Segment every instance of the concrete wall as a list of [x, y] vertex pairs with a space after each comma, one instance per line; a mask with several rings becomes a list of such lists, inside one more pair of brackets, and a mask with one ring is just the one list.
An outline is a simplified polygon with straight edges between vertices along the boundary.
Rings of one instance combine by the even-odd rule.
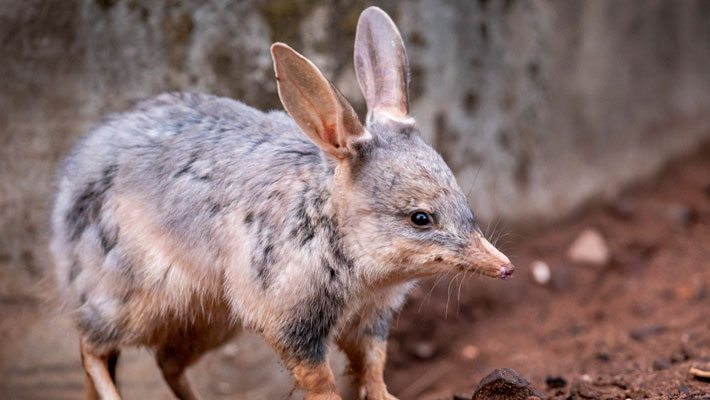
[[[465, 190], [470, 190], [471, 204], [484, 220], [498, 215], [515, 222], [559, 218], [590, 199], [612, 196], [630, 182], [650, 174], [671, 157], [681, 154], [710, 136], [710, 3], [699, 0], [597, 1], [420, 1], [410, 2], [383, 1], [380, 5], [392, 14], [402, 30], [409, 52], [412, 74], [412, 110], [426, 136], [451, 164]], [[139, 1], [135, 0], [4, 0], [0, 6], [0, 262], [38, 272], [44, 263], [42, 249], [53, 172], [57, 161], [85, 130], [105, 113], [125, 108], [131, 100], [174, 89], [212, 92], [240, 99], [261, 109], [279, 108], [268, 45], [277, 40], [286, 41], [312, 59], [362, 111], [363, 103], [352, 69], [352, 48], [357, 17], [368, 1], [319, 2], [196, 0]]]

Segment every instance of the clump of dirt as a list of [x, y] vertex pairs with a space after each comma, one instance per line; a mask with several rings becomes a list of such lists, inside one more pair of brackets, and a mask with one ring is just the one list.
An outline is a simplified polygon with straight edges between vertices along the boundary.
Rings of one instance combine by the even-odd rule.
[[[504, 282], [459, 276], [428, 280], [415, 289], [408, 304], [395, 322], [391, 335], [387, 379], [391, 391], [403, 399], [451, 399], [453, 393], [469, 399], [481, 379], [495, 369], [509, 367], [517, 371], [551, 399], [636, 399], [645, 398], [690, 399], [710, 397], [710, 383], [690, 374], [691, 367], [707, 370], [710, 362], [710, 151], [706, 146], [698, 155], [684, 159], [669, 167], [653, 182], [632, 189], [610, 206], [600, 206], [555, 226], [513, 234], [514, 246], [504, 248], [518, 268], [514, 281]], [[590, 229], [598, 231], [609, 246], [611, 260], [604, 266], [577, 265], [568, 258], [568, 249], [580, 233]], [[538, 259], [550, 266], [550, 281], [544, 285], [535, 282], [528, 266]]]

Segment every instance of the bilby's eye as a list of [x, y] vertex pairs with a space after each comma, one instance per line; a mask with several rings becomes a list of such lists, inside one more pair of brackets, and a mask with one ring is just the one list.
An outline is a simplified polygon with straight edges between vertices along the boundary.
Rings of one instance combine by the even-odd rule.
[[411, 222], [415, 227], [422, 228], [428, 227], [432, 225], [432, 220], [430, 216], [426, 213], [421, 211], [415, 211], [410, 216]]

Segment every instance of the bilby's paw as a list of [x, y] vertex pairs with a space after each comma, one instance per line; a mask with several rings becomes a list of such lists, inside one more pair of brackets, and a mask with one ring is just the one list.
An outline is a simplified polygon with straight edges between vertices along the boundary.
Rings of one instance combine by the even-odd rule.
[[359, 400], [399, 400], [398, 398], [388, 393], [386, 388], [383, 384], [378, 387], [370, 387], [369, 391], [368, 388], [364, 386], [361, 387], [359, 391]]
[[304, 400], [342, 400], [342, 399], [337, 393], [333, 392], [329, 393], [320, 393], [314, 394], [308, 393], [304, 396]]

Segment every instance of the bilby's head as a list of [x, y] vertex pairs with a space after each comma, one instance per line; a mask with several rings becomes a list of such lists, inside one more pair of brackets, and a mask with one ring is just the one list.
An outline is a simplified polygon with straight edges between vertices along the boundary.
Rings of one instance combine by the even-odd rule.
[[398, 30], [387, 14], [375, 7], [370, 7], [361, 14], [357, 29], [355, 48], [356, 75], [367, 104], [366, 125], [362, 125], [349, 103], [312, 63], [286, 45], [278, 43], [271, 47], [282, 103], [297, 124], [334, 164], [333, 204], [337, 212], [340, 233], [350, 249], [365, 261], [362, 273], [373, 281], [396, 282], [447, 272], [470, 271], [491, 277], [510, 278], [514, 270], [508, 258], [487, 241], [482, 234], [465, 196], [445, 162], [422, 138], [414, 120], [409, 114], [408, 91], [408, 66], [405, 48]]

